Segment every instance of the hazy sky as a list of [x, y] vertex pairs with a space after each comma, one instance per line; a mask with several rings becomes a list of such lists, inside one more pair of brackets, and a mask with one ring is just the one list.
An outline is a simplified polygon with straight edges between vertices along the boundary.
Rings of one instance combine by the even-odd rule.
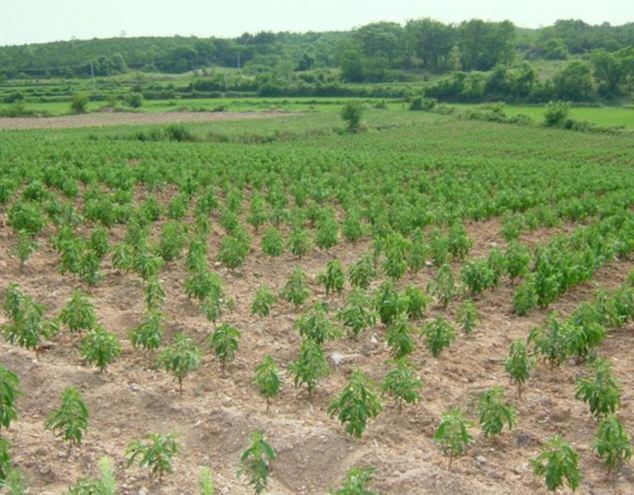
[[503, 0], [238, 0], [0, 0], [0, 45], [60, 40], [118, 36], [124, 30], [128, 36], [151, 35], [185, 35], [234, 37], [246, 32], [273, 31], [346, 30], [372, 21], [387, 20], [402, 22], [410, 18], [430, 17], [447, 22], [457, 22], [471, 18], [494, 20], [510, 19], [519, 26], [532, 27], [551, 24], [557, 19], [578, 18], [590, 23], [622, 24], [634, 20], [634, 0], [533, 0], [529, 1]]

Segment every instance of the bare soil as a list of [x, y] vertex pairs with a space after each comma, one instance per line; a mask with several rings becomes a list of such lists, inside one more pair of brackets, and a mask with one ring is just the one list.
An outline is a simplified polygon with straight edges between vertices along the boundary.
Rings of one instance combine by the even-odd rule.
[[36, 117], [0, 118], [0, 129], [49, 129], [111, 126], [128, 125], [145, 125], [171, 123], [196, 123], [216, 121], [253, 119], [277, 117], [285, 114], [281, 112], [159, 112], [155, 113], [109, 112], [98, 112], [85, 114], [54, 117]]
[[[502, 366], [512, 339], [525, 338], [533, 327], [543, 322], [546, 311], [534, 311], [529, 317], [517, 318], [510, 307], [514, 288], [508, 280], [476, 299], [483, 320], [472, 336], [461, 335], [439, 359], [432, 358], [419, 338], [413, 359], [425, 384], [419, 404], [399, 410], [386, 399], [384, 411], [371, 423], [360, 441], [347, 436], [338, 422], [327, 415], [328, 404], [342, 388], [354, 367], [363, 369], [379, 384], [388, 368], [389, 354], [381, 325], [363, 334], [357, 342], [345, 339], [327, 344], [328, 356], [335, 351], [345, 357], [319, 385], [312, 405], [303, 390], [295, 389], [285, 367], [296, 357], [301, 340], [292, 325], [309, 303], [326, 298], [334, 307], [341, 305], [346, 296], [328, 297], [313, 279], [334, 256], [347, 266], [372, 246], [366, 240], [355, 246], [343, 243], [329, 252], [313, 251], [301, 262], [288, 254], [272, 259], [262, 254], [257, 243], [242, 269], [231, 272], [216, 264], [237, 307], [223, 319], [242, 330], [239, 353], [223, 379], [218, 364], [207, 351], [201, 369], [185, 380], [183, 396], [167, 373], [152, 368], [150, 357], [131, 348], [127, 334], [143, 317], [142, 282], [134, 276], [117, 272], [106, 260], [104, 280], [93, 288], [83, 287], [93, 296], [101, 325], [120, 336], [125, 349], [120, 359], [103, 374], [81, 364], [77, 337], [63, 330], [36, 361], [34, 353], [0, 343], [1, 362], [20, 375], [24, 394], [19, 401], [19, 418], [6, 433], [13, 446], [14, 460], [27, 476], [33, 495], [61, 495], [79, 477], [96, 472], [98, 459], [105, 454], [113, 458], [120, 494], [196, 494], [199, 466], [208, 465], [214, 469], [219, 495], [253, 493], [236, 474], [241, 454], [247, 446], [250, 431], [262, 428], [279, 454], [273, 466], [270, 493], [281, 495], [321, 495], [340, 483], [346, 470], [354, 466], [376, 466], [375, 490], [382, 494], [521, 495], [546, 494], [542, 481], [533, 476], [529, 461], [551, 435], [562, 434], [581, 454], [584, 481], [577, 494], [631, 495], [634, 491], [634, 471], [631, 464], [611, 477], [591, 450], [597, 424], [584, 404], [574, 399], [575, 378], [587, 371], [584, 365], [567, 364], [555, 370], [540, 362], [520, 401]], [[442, 412], [451, 407], [463, 407], [474, 420], [478, 393], [498, 383], [506, 388], [509, 399], [521, 412], [517, 429], [493, 441], [485, 439], [474, 425], [475, 442], [450, 471], [432, 438]], [[10, 255], [11, 240], [7, 228], [0, 229], [0, 292], [11, 282], [19, 282], [24, 290], [48, 306], [50, 315], [56, 315], [79, 283], [57, 272], [57, 255], [42, 237], [41, 247], [21, 272], [18, 260]], [[203, 345], [212, 327], [182, 292], [186, 271], [181, 259], [166, 266], [161, 277], [168, 296], [165, 310], [166, 342], [178, 330], [183, 330]], [[135, 467], [126, 468], [124, 453], [127, 444], [148, 432], [176, 432], [183, 448], [175, 463], [175, 472], [159, 483]], [[71, 385], [80, 388], [91, 412], [90, 427], [83, 446], [68, 455], [63, 444], [42, 426], [50, 410], [58, 405], [63, 388]], [[598, 352], [611, 360], [624, 393], [620, 416], [629, 432], [634, 432], [634, 413], [630, 407], [634, 391], [634, 326], [610, 333]], [[263, 283], [278, 291], [298, 264], [309, 274], [313, 296], [299, 311], [283, 301], [275, 305], [270, 318], [251, 317], [249, 309], [254, 292]], [[561, 297], [550, 309], [565, 315], [600, 287], [615, 288], [634, 267], [634, 261], [623, 260], [603, 267], [592, 282], [578, 287]], [[283, 391], [268, 413], [253, 384], [254, 368], [266, 354], [271, 354], [284, 372]], [[474, 255], [482, 255], [494, 245], [504, 246], [496, 220], [467, 227], [475, 242]], [[430, 267], [416, 274], [408, 274], [401, 284], [413, 282], [424, 288], [435, 270]], [[211, 233], [210, 260], [213, 266], [221, 231]], [[123, 231], [115, 229], [111, 241], [121, 238]], [[430, 307], [429, 319], [442, 310]]]

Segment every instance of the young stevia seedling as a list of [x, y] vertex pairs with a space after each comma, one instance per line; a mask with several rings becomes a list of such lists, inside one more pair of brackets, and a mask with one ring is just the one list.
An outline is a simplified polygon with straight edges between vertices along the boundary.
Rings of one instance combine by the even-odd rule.
[[166, 295], [165, 291], [159, 278], [157, 277], [151, 277], [146, 283], [144, 291], [144, 297], [147, 311], [150, 312], [160, 311], [162, 308], [165, 301]]
[[530, 378], [531, 369], [534, 365], [534, 359], [528, 355], [525, 342], [516, 339], [511, 345], [509, 355], [505, 362], [505, 369], [513, 382], [517, 384], [518, 396], [521, 400], [523, 386]]
[[538, 476], [544, 476], [547, 489], [554, 492], [559, 488], [566, 485], [574, 492], [579, 485], [582, 478], [578, 465], [579, 461], [579, 454], [564, 440], [559, 436], [555, 436], [548, 440], [541, 452], [537, 457], [531, 460], [533, 468], [534, 474]]
[[455, 339], [455, 333], [448, 320], [441, 316], [437, 316], [434, 320], [427, 324], [423, 329], [423, 333], [425, 337], [425, 342], [428, 349], [431, 352], [433, 357], [438, 357], [444, 349], [448, 347]]
[[97, 324], [83, 339], [81, 345], [80, 353], [82, 358], [87, 364], [95, 364], [101, 373], [121, 355], [121, 345], [116, 335], [107, 331], [102, 327]]
[[291, 253], [301, 259], [311, 248], [311, 244], [308, 236], [308, 232], [303, 228], [294, 228], [289, 237], [288, 242], [288, 248]]
[[465, 420], [462, 414], [459, 410], [454, 409], [443, 414], [439, 425], [434, 435], [434, 441], [442, 452], [448, 456], [448, 467], [450, 470], [454, 459], [463, 455], [466, 449], [473, 439], [468, 430], [472, 423]]
[[208, 345], [211, 348], [221, 364], [222, 375], [225, 376], [226, 364], [234, 360], [238, 349], [239, 343], [240, 333], [238, 329], [223, 322], [208, 338]]
[[300, 349], [299, 357], [289, 365], [289, 370], [294, 377], [294, 385], [296, 388], [306, 384], [309, 398], [312, 402], [313, 392], [319, 380], [330, 372], [327, 362], [319, 345], [314, 341], [310, 339], [304, 339]]
[[276, 453], [263, 432], [258, 429], [251, 434], [251, 443], [241, 456], [238, 474], [247, 478], [248, 482], [253, 488], [255, 494], [258, 495], [264, 492], [268, 486], [268, 480], [271, 468], [271, 463], [276, 459]]
[[163, 435], [156, 433], [150, 433], [145, 436], [145, 441], [141, 440], [136, 440], [130, 443], [126, 451], [129, 466], [137, 462], [140, 468], [145, 469], [150, 469], [151, 476], [157, 476], [160, 482], [163, 476], [173, 472], [173, 457], [180, 452], [181, 448], [174, 433], [170, 433]]
[[442, 308], [446, 308], [451, 300], [452, 300], [459, 294], [459, 288], [455, 280], [453, 272], [450, 265], [448, 263], [444, 263], [438, 270], [435, 278], [429, 282], [427, 290], [433, 296], [434, 296]]
[[466, 335], [471, 335], [474, 329], [480, 320], [480, 314], [478, 309], [474, 302], [470, 300], [464, 300], [457, 309], [456, 317]]
[[348, 272], [350, 283], [353, 287], [359, 288], [367, 290], [369, 288], [370, 284], [377, 276], [377, 272], [374, 263], [370, 254], [366, 253], [356, 262], [349, 267]]
[[307, 286], [306, 275], [298, 266], [291, 275], [289, 279], [280, 292], [281, 297], [297, 306], [303, 304], [310, 295], [310, 291]]
[[346, 329], [350, 338], [357, 340], [358, 336], [367, 328], [375, 325], [377, 316], [371, 299], [365, 291], [357, 288], [352, 291], [349, 296], [344, 307], [339, 310], [337, 317], [343, 324]]
[[276, 296], [270, 288], [265, 286], [261, 286], [256, 292], [255, 297], [252, 303], [251, 308], [251, 315], [257, 315], [261, 317], [266, 317], [270, 315], [271, 307], [277, 300]]
[[609, 471], [617, 471], [625, 462], [630, 460], [632, 456], [632, 443], [630, 437], [619, 420], [614, 414], [610, 414], [601, 420], [594, 443], [594, 448], [598, 455], [603, 460]]
[[328, 408], [328, 413], [330, 417], [336, 416], [345, 428], [346, 432], [357, 438], [361, 437], [367, 425], [368, 420], [375, 418], [382, 411], [382, 405], [379, 397], [374, 390], [374, 385], [368, 376], [359, 370], [354, 370], [346, 386], [340, 395], [336, 399], [332, 401]]
[[325, 270], [317, 275], [317, 281], [324, 286], [327, 295], [334, 294], [340, 294], [344, 288], [345, 278], [340, 261], [335, 259], [328, 262]]
[[266, 411], [268, 414], [271, 399], [276, 397], [279, 393], [281, 386], [281, 379], [276, 365], [272, 357], [267, 355], [264, 358], [261, 364], [256, 367], [256, 374], [255, 381], [260, 394], [266, 399]]
[[620, 404], [621, 396], [620, 388], [615, 378], [612, 374], [612, 368], [610, 364], [607, 360], [598, 358], [595, 362], [593, 366], [595, 373], [592, 378], [586, 378], [578, 380], [575, 396], [575, 398], [587, 403], [591, 413], [595, 418], [599, 418], [608, 414], [614, 413]]
[[497, 386], [485, 391], [480, 395], [478, 409], [480, 426], [486, 437], [490, 438], [500, 434], [505, 425], [510, 429], [514, 428], [516, 424], [518, 415], [517, 410], [504, 402], [505, 398], [502, 387]]
[[63, 392], [61, 405], [58, 410], [53, 410], [49, 415], [44, 425], [45, 429], [50, 430], [68, 443], [69, 452], [73, 446], [80, 446], [84, 435], [87, 429], [89, 416], [88, 410], [78, 390], [72, 387], [68, 387]]
[[164, 349], [159, 355], [157, 359], [158, 365], [174, 376], [178, 383], [179, 387], [179, 392], [182, 396], [182, 382], [187, 375], [199, 368], [201, 359], [201, 352], [192, 339], [188, 337], [181, 332], [174, 335], [172, 345]]
[[78, 332], [92, 330], [96, 324], [96, 314], [93, 304], [87, 296], [83, 294], [80, 289], [74, 290], [71, 298], [62, 309], [59, 316], [59, 320], [68, 327], [71, 332]]
[[403, 403], [410, 404], [416, 404], [420, 399], [419, 391], [422, 387], [422, 382], [418, 376], [412, 363], [403, 358], [396, 361], [394, 367], [386, 374], [381, 388], [382, 396], [389, 394], [395, 399], [399, 413], [402, 409]]
[[157, 311], [151, 311], [146, 313], [143, 319], [139, 325], [132, 329], [130, 333], [130, 341], [135, 349], [141, 348], [152, 353], [158, 349], [162, 342], [163, 330], [161, 319], [161, 314]]
[[403, 297], [406, 302], [406, 311], [410, 320], [418, 320], [423, 317], [428, 304], [428, 298], [424, 292], [420, 288], [413, 284], [409, 284], [404, 291]]
[[372, 482], [377, 468], [371, 467], [366, 467], [364, 468], [351, 468], [346, 473], [344, 482], [341, 488], [329, 491], [329, 495], [378, 495], [378, 492], [371, 491], [368, 487]]
[[327, 306], [321, 303], [317, 303], [308, 311], [300, 317], [296, 324], [297, 329], [299, 334], [306, 339], [310, 339], [321, 345], [325, 342], [338, 338], [340, 334], [340, 330], [334, 326], [328, 317]]
[[284, 249], [284, 242], [281, 233], [275, 227], [271, 227], [267, 229], [262, 238], [261, 244], [262, 250], [264, 253], [272, 257], [278, 257], [283, 253]]
[[33, 253], [37, 251], [39, 245], [32, 235], [24, 231], [20, 231], [18, 234], [18, 239], [12, 250], [14, 255], [17, 256], [20, 261], [20, 271], [23, 271], [26, 263]]
[[392, 356], [396, 359], [402, 358], [413, 352], [415, 345], [415, 341], [413, 337], [413, 327], [407, 317], [406, 313], [401, 312], [389, 326], [387, 330], [386, 337], [387, 343], [390, 348]]
[[0, 364], [0, 428], [9, 428], [11, 422], [17, 420], [17, 414], [16, 403], [17, 397], [21, 394], [19, 386], [21, 385], [18, 376], [5, 367]]

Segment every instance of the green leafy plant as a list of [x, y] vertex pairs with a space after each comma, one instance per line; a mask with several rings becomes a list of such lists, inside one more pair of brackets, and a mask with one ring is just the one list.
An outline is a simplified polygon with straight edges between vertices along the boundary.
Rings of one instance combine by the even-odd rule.
[[17, 420], [17, 415], [16, 402], [17, 398], [21, 393], [19, 388], [20, 382], [18, 376], [5, 367], [0, 364], [0, 428], [7, 428], [10, 426], [11, 422]]
[[527, 277], [517, 288], [513, 297], [513, 307], [516, 314], [520, 316], [524, 316], [528, 315], [530, 311], [536, 307], [538, 302], [538, 297], [535, 285], [534, 277]]
[[339, 227], [335, 219], [330, 215], [320, 221], [315, 236], [315, 244], [320, 248], [328, 250], [338, 244], [338, 235]]
[[342, 292], [344, 286], [345, 278], [340, 261], [335, 259], [328, 262], [325, 270], [317, 275], [317, 281], [325, 287], [327, 296], [332, 293], [339, 294]]
[[258, 288], [256, 292], [255, 297], [251, 305], [251, 314], [260, 316], [261, 317], [265, 317], [270, 315], [271, 307], [277, 300], [276, 296], [270, 288], [265, 286], [261, 286], [263, 287]]
[[238, 472], [240, 476], [246, 477], [249, 483], [253, 488], [255, 494], [258, 495], [264, 492], [268, 486], [268, 479], [270, 474], [271, 464], [276, 459], [276, 454], [274, 449], [269, 443], [264, 433], [260, 430], [256, 430], [251, 435], [251, 441], [250, 445], [241, 456], [240, 467]]
[[150, 433], [145, 436], [145, 441], [141, 440], [132, 441], [128, 446], [126, 450], [126, 455], [128, 458], [127, 466], [132, 466], [136, 461], [141, 469], [150, 469], [151, 476], [158, 476], [159, 482], [164, 475], [173, 472], [173, 457], [180, 452], [181, 448], [174, 433], [170, 433], [162, 435], [157, 433]]
[[215, 495], [216, 492], [214, 479], [213, 472], [210, 468], [205, 466], [201, 468], [199, 478], [200, 495]]
[[67, 495], [116, 495], [116, 485], [109, 458], [105, 456], [99, 460], [100, 470], [100, 476], [97, 478], [84, 478], [80, 480], [72, 487], [68, 491]]
[[354, 133], [361, 131], [362, 117], [364, 109], [361, 103], [354, 102], [348, 102], [342, 109], [341, 116], [347, 125], [347, 131]]
[[455, 298], [459, 294], [459, 289], [456, 283], [453, 272], [450, 265], [445, 262], [438, 270], [435, 278], [429, 282], [427, 290], [431, 295], [435, 297], [440, 305], [444, 308], [448, 307], [449, 302]]
[[89, 364], [94, 364], [98, 368], [100, 373], [104, 371], [108, 365], [112, 364], [121, 353], [121, 345], [116, 335], [107, 331], [102, 327], [97, 324], [90, 332], [86, 334], [82, 340], [80, 352], [83, 360]]
[[148, 312], [160, 311], [165, 301], [166, 295], [165, 291], [163, 288], [161, 281], [158, 277], [152, 277], [147, 280], [144, 290], [144, 296], [146, 308]]
[[624, 463], [632, 458], [632, 443], [630, 437], [619, 420], [614, 414], [610, 414], [601, 420], [598, 429], [594, 444], [594, 449], [606, 465], [610, 471], [619, 469]]
[[459, 410], [453, 409], [443, 414], [438, 427], [434, 435], [434, 440], [443, 454], [448, 455], [448, 466], [451, 470], [453, 460], [463, 455], [467, 447], [473, 440], [468, 430], [472, 423], [465, 420], [462, 414]]
[[140, 324], [133, 328], [130, 334], [130, 340], [134, 348], [141, 348], [147, 351], [153, 352], [157, 350], [162, 343], [163, 330], [160, 313], [156, 311], [150, 311], [145, 314], [143, 319]]
[[327, 341], [336, 339], [340, 334], [339, 329], [334, 326], [328, 317], [327, 306], [318, 302], [308, 311], [300, 317], [296, 324], [297, 331], [306, 339], [311, 339], [320, 345]]
[[263, 360], [256, 368], [256, 376], [255, 381], [260, 394], [266, 399], [266, 412], [269, 412], [270, 400], [278, 395], [281, 387], [281, 379], [276, 364], [271, 356], [267, 355]]
[[509, 355], [505, 362], [505, 369], [514, 383], [516, 383], [518, 392], [518, 396], [521, 400], [523, 386], [530, 378], [531, 370], [534, 365], [534, 359], [528, 355], [525, 343], [520, 340], [516, 340], [511, 345]]
[[108, 253], [110, 249], [108, 238], [108, 234], [106, 230], [102, 227], [98, 227], [93, 231], [91, 235], [89, 244], [91, 249], [96, 255], [99, 259], [103, 259]]
[[546, 327], [537, 327], [530, 331], [528, 340], [535, 348], [537, 352], [553, 366], [559, 366], [566, 360], [569, 354], [568, 349], [569, 349], [566, 330], [564, 325], [553, 315], [550, 314]]
[[359, 370], [354, 370], [346, 386], [338, 397], [332, 401], [328, 408], [328, 413], [330, 417], [336, 416], [345, 428], [346, 432], [357, 438], [361, 437], [367, 425], [368, 420], [375, 418], [382, 411], [382, 405], [379, 397], [374, 390], [374, 385], [368, 376]]
[[288, 240], [288, 248], [291, 253], [301, 259], [309, 250], [311, 245], [309, 240], [308, 233], [305, 229], [301, 228], [294, 228], [291, 233]]
[[518, 413], [512, 406], [505, 404], [504, 399], [505, 399], [503, 387], [496, 386], [481, 393], [479, 399], [478, 411], [480, 426], [486, 437], [489, 438], [499, 435], [502, 431], [505, 425], [512, 430], [516, 425]]
[[166, 223], [160, 234], [159, 242], [157, 250], [159, 256], [166, 262], [172, 261], [180, 255], [186, 243], [186, 233], [184, 228], [180, 222], [175, 221], [171, 221]]
[[528, 273], [530, 263], [532, 258], [531, 253], [529, 248], [520, 243], [515, 241], [511, 241], [508, 246], [505, 254], [507, 274], [508, 274], [512, 282]]
[[382, 396], [388, 394], [395, 399], [399, 412], [401, 411], [403, 403], [410, 404], [416, 404], [420, 399], [419, 391], [422, 387], [422, 382], [418, 376], [414, 367], [410, 362], [405, 359], [400, 359], [395, 361], [395, 366], [389, 370], [385, 377], [381, 388]]
[[222, 323], [208, 338], [208, 344], [221, 364], [222, 373], [224, 377], [225, 375], [226, 364], [234, 360], [238, 349], [239, 343], [240, 333], [238, 329], [228, 324]]
[[376, 324], [376, 315], [372, 301], [365, 291], [361, 289], [355, 289], [349, 295], [344, 306], [337, 314], [338, 319], [342, 322], [350, 337], [356, 340], [361, 333], [367, 328]]
[[22, 271], [26, 263], [32, 254], [38, 250], [38, 243], [30, 233], [24, 231], [20, 231], [16, 242], [13, 248], [14, 255], [17, 256], [20, 261], [20, 270]]
[[280, 292], [280, 296], [284, 299], [298, 306], [304, 303], [311, 293], [307, 286], [306, 275], [298, 266], [292, 273], [289, 279]]
[[402, 312], [395, 319], [388, 327], [386, 335], [387, 344], [390, 348], [392, 356], [396, 359], [404, 357], [413, 352], [415, 346], [415, 342], [413, 336], [413, 327], [409, 322], [406, 313]]
[[608, 361], [602, 359], [598, 359], [593, 363], [594, 375], [592, 378], [585, 378], [578, 380], [575, 394], [575, 398], [588, 404], [591, 413], [595, 418], [599, 418], [610, 413], [614, 413], [620, 404], [621, 396], [620, 388], [616, 380], [612, 374], [612, 368]]
[[564, 440], [560, 436], [556, 436], [549, 439], [538, 456], [531, 461], [533, 468], [534, 474], [538, 476], [544, 476], [547, 489], [553, 492], [564, 485], [568, 485], [571, 490], [575, 491], [578, 487], [581, 481], [582, 477], [578, 467], [579, 457], [578, 453]]
[[466, 335], [471, 335], [480, 318], [479, 310], [473, 301], [467, 299], [460, 304], [457, 309], [456, 317]]
[[348, 271], [350, 282], [352, 286], [357, 288], [368, 289], [373, 279], [376, 278], [377, 272], [372, 259], [370, 255], [366, 254], [356, 262], [351, 265]]
[[178, 383], [179, 387], [179, 392], [182, 396], [182, 382], [186, 376], [199, 368], [201, 359], [201, 352], [192, 339], [188, 337], [181, 332], [174, 335], [172, 345], [164, 349], [159, 355], [157, 359], [158, 364], [165, 369], [168, 373], [172, 374]]
[[329, 495], [378, 495], [378, 493], [369, 490], [368, 486], [373, 480], [376, 469], [372, 467], [367, 467], [363, 468], [351, 468], [346, 472], [345, 479], [341, 488], [329, 491]]
[[455, 333], [449, 322], [443, 316], [437, 316], [434, 320], [427, 324], [423, 329], [423, 333], [425, 337], [425, 344], [434, 357], [438, 357], [444, 349], [448, 347], [455, 340]]
[[44, 425], [45, 429], [53, 431], [58, 436], [68, 443], [69, 450], [74, 446], [80, 446], [84, 435], [87, 429], [89, 416], [88, 410], [78, 390], [72, 387], [69, 387], [64, 390], [60, 408], [51, 412], [47, 418]]
[[494, 273], [488, 263], [485, 259], [480, 258], [469, 261], [462, 266], [461, 273], [461, 278], [463, 282], [470, 291], [472, 295], [477, 295], [493, 285]]
[[423, 317], [428, 304], [428, 298], [424, 292], [420, 288], [413, 284], [409, 284], [404, 291], [403, 297], [407, 303], [406, 307], [406, 311], [410, 319], [417, 320]]
[[270, 256], [275, 257], [279, 256], [283, 253], [284, 247], [284, 243], [283, 239], [279, 230], [273, 227], [266, 230], [262, 238], [262, 251], [266, 254]]
[[399, 295], [391, 281], [386, 281], [377, 288], [374, 296], [376, 308], [380, 319], [383, 324], [389, 326], [402, 313], [406, 311], [408, 301]]
[[230, 236], [226, 236], [221, 239], [217, 259], [229, 268], [234, 269], [240, 267], [245, 261], [250, 249], [250, 241], [244, 238], [239, 237], [235, 234]]
[[87, 296], [83, 294], [81, 290], [77, 289], [73, 291], [71, 298], [62, 309], [59, 316], [59, 320], [68, 327], [71, 332], [80, 332], [86, 330], [90, 330], [94, 328], [96, 324], [96, 314], [93, 304]]
[[300, 349], [298, 358], [289, 365], [289, 370], [294, 378], [294, 386], [299, 387], [306, 384], [308, 392], [309, 400], [312, 401], [313, 393], [319, 380], [324, 377], [329, 373], [329, 368], [321, 348], [318, 343], [311, 339], [304, 339]]

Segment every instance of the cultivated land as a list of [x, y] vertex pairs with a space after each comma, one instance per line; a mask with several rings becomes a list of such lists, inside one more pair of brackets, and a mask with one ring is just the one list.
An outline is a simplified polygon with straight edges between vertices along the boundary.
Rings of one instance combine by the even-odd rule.
[[[434, 114], [401, 111], [397, 108], [367, 111], [365, 132], [346, 134], [335, 111], [284, 116], [273, 119], [195, 123], [169, 130], [166, 126], [0, 131], [0, 294], [13, 282], [46, 308], [45, 315], [54, 319], [78, 287], [93, 300], [99, 324], [120, 338], [123, 354], [102, 373], [82, 362], [79, 349], [82, 337], [61, 324], [59, 333], [42, 344], [41, 354], [2, 341], [0, 363], [19, 375], [23, 392], [18, 401], [18, 418], [4, 434], [12, 444], [13, 462], [22, 470], [33, 494], [63, 494], [79, 477], [97, 473], [97, 460], [105, 454], [112, 458], [120, 494], [194, 494], [201, 465], [214, 469], [219, 494], [253, 493], [235, 474], [252, 430], [263, 429], [278, 455], [272, 467], [271, 494], [322, 494], [339, 485], [349, 467], [376, 466], [374, 489], [383, 494], [546, 494], [542, 480], [533, 475], [530, 463], [549, 437], [560, 433], [578, 451], [584, 478], [578, 494], [632, 494], [634, 474], [631, 463], [610, 475], [592, 448], [598, 423], [583, 402], [575, 400], [576, 379], [593, 373], [588, 363], [569, 353], [558, 367], [539, 359], [520, 399], [503, 366], [513, 339], [526, 339], [533, 328], [544, 326], [551, 311], [564, 321], [584, 302], [595, 302], [597, 290], [627, 293], [634, 267], [634, 150], [631, 133], [598, 134], [462, 120]], [[322, 345], [331, 372], [318, 383], [311, 403], [304, 387], [295, 389], [289, 365], [297, 358], [302, 341], [296, 322], [318, 302], [328, 303], [328, 319], [341, 326], [336, 316], [353, 292], [347, 270], [367, 254], [378, 271], [367, 291], [373, 302], [391, 274], [396, 291], [413, 285], [425, 291], [446, 261], [458, 281], [471, 261], [486, 260], [494, 267], [495, 254], [506, 254], [513, 238], [530, 250], [529, 272], [512, 281], [502, 267], [498, 282], [471, 296], [466, 289], [444, 307], [433, 292], [423, 316], [409, 315], [415, 347], [408, 357], [423, 381], [420, 402], [398, 409], [387, 395], [378, 418], [370, 420], [361, 439], [352, 438], [326, 411], [356, 368], [364, 372], [380, 387], [395, 351], [386, 343], [387, 326], [377, 320], [354, 340], [343, 335]], [[166, 294], [162, 309], [162, 349], [181, 330], [204, 349], [201, 368], [184, 379], [182, 396], [170, 374], [156, 367], [149, 352], [133, 348], [128, 335], [146, 315], [145, 287], [140, 260], [159, 252], [161, 234], [177, 225], [188, 228], [183, 247], [155, 273]], [[608, 305], [602, 305], [601, 322], [607, 335], [590, 350], [609, 361], [623, 392], [618, 415], [626, 430], [634, 433], [634, 310], [617, 324], [607, 321]], [[124, 452], [129, 442], [149, 432], [175, 432], [183, 450], [175, 459], [174, 473], [157, 482], [136, 467], [126, 467]], [[67, 385], [77, 387], [88, 405], [91, 420], [82, 446], [69, 452], [42, 424]], [[450, 470], [432, 438], [443, 413], [455, 406], [473, 421], [474, 442]], [[477, 425], [478, 394], [495, 385], [503, 386], [508, 400], [519, 412], [517, 428], [487, 440]], [[278, 295], [297, 266], [306, 273], [310, 296], [299, 307], [279, 297], [267, 317], [253, 316], [250, 309], [257, 289], [267, 285]], [[192, 274], [215, 272], [223, 279], [222, 315], [212, 322], [201, 313], [201, 302], [187, 297], [184, 287]], [[241, 333], [237, 355], [223, 374], [205, 339], [221, 323], [233, 324]], [[255, 368], [267, 354], [273, 357], [284, 380], [280, 396], [272, 400], [269, 412], [254, 383]], [[456, 340], [435, 359], [417, 331], [438, 316], [446, 317], [456, 331]], [[347, 278], [342, 294], [327, 294], [317, 275], [335, 258], [342, 263]], [[32, 231], [39, 247], [21, 269], [15, 250], [20, 226]], [[461, 331], [456, 308], [471, 298], [481, 314], [471, 336]], [[513, 302], [520, 287], [532, 285], [542, 304], [519, 316]], [[94, 258], [93, 232], [105, 229], [110, 250], [93, 265], [76, 260]], [[286, 248], [278, 257], [263, 253], [263, 239], [274, 225]], [[312, 245], [302, 258], [290, 253], [286, 243], [305, 232]], [[208, 248], [192, 267], [190, 239]], [[129, 254], [131, 266], [119, 261], [112, 252]], [[336, 245], [324, 242], [335, 226]], [[548, 279], [549, 291], [534, 286]], [[352, 242], [357, 226], [363, 233]], [[3, 312], [0, 324], [11, 323]]]

